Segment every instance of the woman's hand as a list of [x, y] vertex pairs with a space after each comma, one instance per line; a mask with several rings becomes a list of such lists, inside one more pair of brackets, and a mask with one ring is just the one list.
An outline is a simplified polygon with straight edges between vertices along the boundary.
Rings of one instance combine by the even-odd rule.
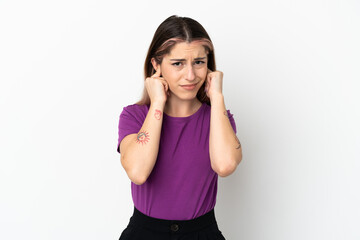
[[167, 96], [169, 96], [169, 89], [168, 84], [164, 78], [160, 77], [161, 73], [161, 71], [160, 67], [159, 67], [155, 74], [154, 74], [150, 77], [146, 78], [145, 83], [146, 88], [150, 98], [151, 103], [158, 102], [163, 104], [167, 101]]
[[223, 73], [220, 71], [214, 71], [214, 72], [209, 69], [208, 68], [207, 78], [206, 76], [205, 90], [207, 95], [210, 99], [210, 100], [215, 96], [219, 95], [221, 96], [222, 95], [222, 91]]

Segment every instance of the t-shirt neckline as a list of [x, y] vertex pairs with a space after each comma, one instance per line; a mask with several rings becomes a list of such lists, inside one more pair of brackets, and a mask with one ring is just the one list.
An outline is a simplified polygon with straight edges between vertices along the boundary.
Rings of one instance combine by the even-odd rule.
[[184, 117], [175, 117], [167, 115], [164, 111], [163, 114], [164, 118], [172, 120], [179, 121], [189, 120], [195, 117], [199, 114], [200, 114], [201, 111], [204, 107], [206, 103], [204, 102], [203, 102], [199, 109], [194, 113], [191, 115]]

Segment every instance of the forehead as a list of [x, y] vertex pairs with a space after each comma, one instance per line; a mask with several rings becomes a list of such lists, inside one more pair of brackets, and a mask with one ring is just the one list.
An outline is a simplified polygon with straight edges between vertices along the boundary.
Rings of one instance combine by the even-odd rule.
[[206, 57], [206, 53], [205, 48], [201, 43], [202, 42], [190, 42], [192, 43], [185, 42], [181, 42], [176, 44], [174, 44], [176, 45], [172, 48], [167, 57], [172, 58], [180, 58], [195, 57], [193, 58], [200, 57]]

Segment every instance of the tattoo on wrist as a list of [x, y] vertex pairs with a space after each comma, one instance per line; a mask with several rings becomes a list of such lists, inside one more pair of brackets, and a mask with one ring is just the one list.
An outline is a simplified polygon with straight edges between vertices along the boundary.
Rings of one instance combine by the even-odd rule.
[[155, 114], [154, 115], [157, 120], [160, 120], [162, 113], [160, 110], [156, 109], [155, 112]]
[[142, 145], [147, 143], [149, 140], [149, 133], [146, 132], [146, 131], [142, 131], [138, 133], [137, 137], [136, 142], [140, 144], [141, 143]]
[[237, 136], [235, 136], [238, 143], [239, 144], [236, 148], [236, 149], [240, 149], [241, 148], [241, 144]]

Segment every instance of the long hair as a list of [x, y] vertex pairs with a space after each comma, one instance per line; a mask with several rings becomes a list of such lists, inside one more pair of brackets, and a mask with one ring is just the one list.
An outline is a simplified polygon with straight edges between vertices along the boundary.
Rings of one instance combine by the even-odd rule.
[[[145, 83], [146, 78], [151, 76], [156, 72], [151, 63], [151, 59], [154, 58], [157, 63], [161, 64], [164, 56], [169, 53], [176, 43], [183, 42], [201, 42], [207, 52], [208, 62], [208, 68], [212, 71], [216, 71], [216, 67], [214, 49], [211, 39], [202, 25], [195, 20], [187, 17], [180, 17], [176, 15], [172, 15], [160, 24], [154, 35], [146, 56], [144, 67], [144, 82]], [[210, 100], [207, 96], [204, 90], [205, 86], [205, 81], [200, 88], [196, 96], [201, 103], [205, 102], [210, 106]], [[150, 97], [144, 84], [142, 99], [135, 104], [141, 105], [150, 104]]]

